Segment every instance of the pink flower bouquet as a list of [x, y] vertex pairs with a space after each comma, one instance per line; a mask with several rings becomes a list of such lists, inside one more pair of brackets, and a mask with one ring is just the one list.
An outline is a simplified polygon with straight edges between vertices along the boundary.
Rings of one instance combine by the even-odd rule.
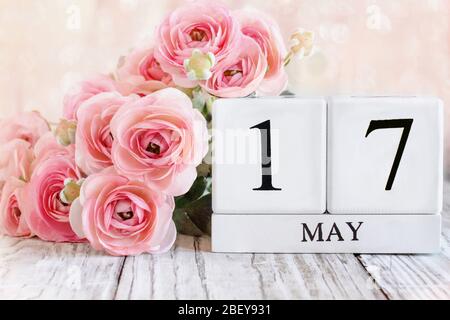
[[251, 95], [279, 95], [286, 89], [288, 81], [285, 67], [295, 54], [310, 55], [312, 47], [312, 33], [299, 31], [291, 36], [289, 50], [285, 45], [280, 30], [274, 21], [260, 12], [245, 10], [232, 11], [226, 7], [212, 2], [197, 1], [172, 11], [157, 28], [154, 42], [135, 49], [127, 56], [121, 58], [117, 68], [111, 75], [97, 75], [79, 83], [64, 98], [61, 122], [53, 130], [38, 112], [24, 113], [0, 122], [0, 232], [9, 236], [22, 237], [36, 236], [45, 241], [66, 242], [88, 242], [96, 249], [112, 255], [130, 255], [165, 252], [171, 248], [178, 232], [196, 236], [209, 233], [209, 222], [211, 211], [209, 165], [203, 162], [208, 150], [208, 126], [212, 102], [218, 98], [244, 97]]

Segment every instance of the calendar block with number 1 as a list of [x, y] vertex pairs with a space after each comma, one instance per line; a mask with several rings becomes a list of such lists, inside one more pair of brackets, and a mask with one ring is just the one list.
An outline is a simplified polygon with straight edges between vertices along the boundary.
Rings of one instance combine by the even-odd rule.
[[251, 98], [247, 99], [223, 99], [216, 102], [213, 109], [214, 147], [213, 173], [213, 212], [223, 214], [245, 213], [250, 214], [272, 213], [285, 214], [313, 214], [324, 213], [326, 209], [326, 100], [322, 98], [295, 99], [291, 98]]

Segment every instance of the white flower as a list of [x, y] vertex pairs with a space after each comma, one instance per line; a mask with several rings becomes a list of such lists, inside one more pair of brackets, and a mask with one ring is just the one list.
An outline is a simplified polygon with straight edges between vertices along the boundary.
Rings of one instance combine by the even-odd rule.
[[64, 180], [64, 188], [60, 191], [59, 196], [60, 200], [64, 203], [66, 204], [70, 204], [76, 199], [79, 197], [81, 185], [83, 183], [84, 179], [79, 179], [81, 180], [76, 181], [70, 178], [68, 178]]
[[75, 121], [62, 119], [56, 129], [55, 133], [58, 143], [64, 146], [67, 146], [72, 144], [75, 143], [75, 136], [77, 123]]
[[215, 64], [215, 57], [213, 53], [209, 52], [205, 54], [198, 49], [194, 49], [190, 58], [184, 60], [184, 67], [188, 77], [191, 80], [208, 80], [212, 75], [211, 69]]
[[310, 31], [306, 31], [302, 29], [299, 29], [293, 33], [290, 37], [289, 45], [290, 45], [289, 51], [287, 55], [284, 60], [285, 66], [289, 64], [293, 57], [304, 58], [312, 55], [314, 50], [314, 43], [315, 37], [314, 33]]
[[290, 51], [294, 54], [300, 57], [306, 57], [311, 55], [313, 51], [314, 43], [314, 37], [315, 39], [314, 33], [310, 31], [306, 31], [302, 29], [299, 29], [291, 35], [290, 40]]

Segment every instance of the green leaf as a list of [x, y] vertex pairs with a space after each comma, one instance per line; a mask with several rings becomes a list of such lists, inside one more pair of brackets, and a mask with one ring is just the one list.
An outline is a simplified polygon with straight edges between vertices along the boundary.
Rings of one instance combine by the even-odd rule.
[[211, 201], [211, 194], [208, 194], [188, 204], [183, 208], [177, 208], [174, 213], [174, 217], [173, 218], [177, 228], [177, 231], [182, 234], [193, 236], [210, 235], [211, 233], [211, 216], [212, 212]]
[[211, 174], [212, 168], [211, 164], [203, 163], [197, 167], [197, 175], [200, 177], [211, 177]]
[[187, 204], [196, 200], [200, 198], [205, 192], [208, 186], [208, 178], [203, 176], [199, 176], [194, 182], [190, 190], [184, 195], [176, 198], [175, 203], [176, 201], [176, 208], [182, 208], [187, 205]]
[[190, 218], [186, 211], [182, 209], [176, 209], [174, 212], [173, 219], [175, 223], [177, 231], [180, 234], [192, 236], [199, 237], [203, 235], [203, 233], [195, 224]]

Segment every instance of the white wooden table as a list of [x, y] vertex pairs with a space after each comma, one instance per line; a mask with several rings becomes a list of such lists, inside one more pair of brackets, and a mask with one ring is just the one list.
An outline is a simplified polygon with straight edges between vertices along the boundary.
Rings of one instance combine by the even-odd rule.
[[367, 255], [333, 254], [322, 255], [306, 254], [266, 254], [215, 254], [210, 252], [210, 239], [179, 236], [175, 246], [169, 253], [157, 256], [147, 255], [123, 258], [111, 257], [94, 251], [87, 244], [60, 244], [48, 243], [34, 239], [22, 240], [0, 236], [0, 298], [5, 299], [293, 299], [450, 299], [450, 182], [446, 182], [443, 219], [442, 252], [437, 255]]

